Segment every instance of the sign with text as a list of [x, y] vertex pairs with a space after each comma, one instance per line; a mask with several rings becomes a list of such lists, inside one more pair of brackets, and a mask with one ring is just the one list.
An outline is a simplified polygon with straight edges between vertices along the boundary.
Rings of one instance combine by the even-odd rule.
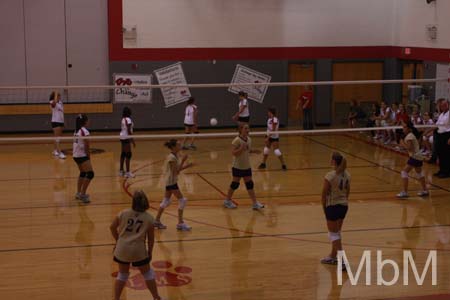
[[[231, 83], [269, 83], [271, 79], [271, 76], [251, 69], [239, 64], [237, 64]], [[256, 86], [248, 85], [244, 86], [230, 86], [228, 90], [233, 93], [238, 94], [240, 90], [248, 93], [248, 98], [257, 102], [262, 103], [268, 87], [267, 85], [254, 85]]]
[[[178, 85], [187, 84], [185, 76], [182, 68], [182, 64], [183, 63], [179, 62], [163, 68], [155, 70], [154, 72], [159, 84], [164, 85], [164, 84], [171, 85]], [[191, 94], [188, 87], [164, 87], [166, 88], [161, 88], [161, 90], [165, 103], [166, 108], [188, 100], [191, 96]]]
[[152, 74], [114, 74], [113, 77], [114, 81], [114, 85], [118, 87], [114, 89], [114, 101], [117, 103], [151, 103], [152, 99], [152, 89], [147, 87], [143, 88], [139, 88], [139, 86], [144, 86], [151, 85], [152, 78]]

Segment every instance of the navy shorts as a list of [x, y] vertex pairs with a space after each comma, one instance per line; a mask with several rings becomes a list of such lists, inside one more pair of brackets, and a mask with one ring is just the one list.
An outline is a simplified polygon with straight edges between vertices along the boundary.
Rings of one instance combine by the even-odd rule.
[[188, 124], [184, 123], [184, 126], [189, 128], [194, 127], [194, 124]]
[[274, 142], [279, 142], [279, 138], [270, 138], [269, 136], [268, 140], [270, 144]]
[[328, 206], [325, 208], [325, 211], [326, 219], [331, 221], [335, 221], [341, 219], [345, 219], [348, 209], [348, 206], [346, 205], [336, 204], [338, 205], [334, 205]]
[[408, 165], [416, 168], [418, 167], [422, 167], [423, 165], [423, 161], [415, 159], [411, 157], [410, 157], [407, 162]]
[[134, 262], [125, 262], [118, 259], [114, 256], [113, 260], [118, 263], [123, 264], [132, 264], [132, 266], [137, 267], [149, 264], [150, 260], [150, 258], [148, 257], [145, 259], [140, 261]]
[[246, 116], [248, 117], [238, 117], [238, 121], [241, 122], [249, 123], [250, 117], [251, 116]]
[[252, 176], [252, 172], [251, 168], [247, 169], [242, 169], [232, 168], [232, 176], [235, 177], [250, 177]]
[[122, 139], [120, 140], [122, 145], [127, 145], [131, 143], [131, 139]]
[[84, 157], [75, 157], [73, 158], [75, 162], [79, 165], [85, 162], [85, 161], [89, 161], [90, 159], [90, 158], [86, 156]]
[[172, 185], [166, 186], [166, 191], [179, 190], [179, 188], [177, 184], [177, 183]]
[[64, 127], [64, 123], [56, 122], [51, 122], [52, 129], [53, 128], [60, 127]]

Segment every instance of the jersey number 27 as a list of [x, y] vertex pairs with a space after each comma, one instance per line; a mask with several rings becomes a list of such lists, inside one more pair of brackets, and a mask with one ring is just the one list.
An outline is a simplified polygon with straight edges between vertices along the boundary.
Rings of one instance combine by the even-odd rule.
[[136, 228], [135, 232], [138, 233], [143, 223], [143, 221], [142, 220], [134, 219], [131, 218], [127, 220], [127, 224], [126, 231], [131, 232], [133, 232], [135, 227], [137, 227]]

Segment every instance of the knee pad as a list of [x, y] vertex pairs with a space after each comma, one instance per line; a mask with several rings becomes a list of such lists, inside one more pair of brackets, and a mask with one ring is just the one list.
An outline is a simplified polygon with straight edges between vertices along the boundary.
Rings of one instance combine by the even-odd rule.
[[329, 238], [331, 242], [333, 242], [341, 239], [341, 235], [340, 232], [329, 232]]
[[164, 198], [161, 203], [160, 206], [162, 208], [167, 208], [171, 203], [171, 199], [169, 198]]
[[270, 147], [269, 149], [266, 145], [263, 150], [263, 154], [265, 155], [269, 155], [270, 151]]
[[80, 172], [79, 175], [80, 178], [85, 178], [87, 174], [86, 172]]
[[183, 210], [185, 208], [187, 201], [187, 199], [186, 198], [182, 198], [178, 200], [179, 202], [179, 206], [177, 207], [181, 210]]
[[86, 175], [85, 177], [90, 180], [92, 180], [94, 177], [94, 172], [92, 171], [88, 171], [87, 173], [86, 171]]
[[142, 274], [145, 280], [147, 281], [154, 280], [155, 278], [155, 274], [153, 270], [154, 269], [149, 269], [146, 273]]
[[127, 159], [131, 159], [132, 155], [132, 152], [127, 152], [126, 151], [125, 156]]
[[126, 152], [121, 152], [121, 157], [122, 159], [126, 158]]
[[250, 181], [246, 182], [245, 183], [247, 190], [252, 190], [254, 187], [254, 183], [251, 179]]
[[416, 174], [418, 174], [418, 178], [420, 179], [425, 177], [424, 171], [422, 169], [421, 171]]
[[282, 152], [278, 149], [275, 149], [274, 152], [274, 154], [278, 157], [282, 156]]
[[239, 188], [240, 182], [231, 181], [233, 182], [230, 184], [230, 188], [233, 190], [235, 190]]
[[429, 141], [432, 145], [434, 140], [433, 136], [431, 136], [429, 137]]
[[119, 281], [126, 282], [127, 282], [129, 275], [129, 273], [124, 273], [118, 272], [116, 279]]
[[404, 171], [401, 171], [401, 178], [405, 179], [408, 178], [408, 172]]

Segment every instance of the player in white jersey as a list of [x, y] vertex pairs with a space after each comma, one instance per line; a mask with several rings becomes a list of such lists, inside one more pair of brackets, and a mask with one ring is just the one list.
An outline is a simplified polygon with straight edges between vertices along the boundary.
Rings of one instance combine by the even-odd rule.
[[408, 175], [411, 170], [415, 169], [420, 183], [422, 188], [423, 189], [416, 194], [419, 196], [424, 197], [429, 196], [429, 192], [426, 186], [425, 176], [422, 170], [423, 162], [423, 158], [420, 152], [420, 147], [417, 138], [419, 138], [420, 134], [409, 119], [406, 123], [404, 121], [402, 124], [405, 137], [401, 142], [401, 144], [408, 152], [409, 158], [405, 167], [401, 172], [401, 176], [403, 183], [403, 190], [396, 196], [399, 198], [408, 198]]
[[[435, 128], [431, 128], [427, 128], [424, 130], [422, 135], [423, 139], [423, 147], [422, 154], [425, 155], [430, 155], [432, 151], [434, 139], [433, 138], [433, 132]], [[434, 125], [434, 121], [433, 120], [430, 116], [430, 112], [424, 112], [423, 117], [423, 121], [424, 125]]]
[[263, 150], [263, 162], [259, 165], [259, 169], [266, 169], [266, 162], [271, 148], [273, 149], [274, 153], [279, 159], [281, 163], [283, 171], [287, 169], [282, 153], [279, 148], [279, 133], [272, 133], [279, 130], [279, 121], [276, 115], [276, 108], [272, 107], [268, 109], [267, 133], [265, 141], [265, 146]]
[[88, 117], [84, 114], [79, 114], [76, 119], [76, 124], [75, 137], [73, 145], [73, 158], [77, 164], [80, 172], [77, 184], [77, 192], [75, 197], [85, 203], [90, 203], [90, 198], [88, 194], [86, 194], [87, 189], [91, 181], [94, 177], [94, 172], [90, 160], [90, 145], [89, 140], [85, 139], [81, 139], [78, 137], [84, 137], [89, 136], [89, 132], [86, 128], [89, 122]]
[[59, 137], [62, 135], [64, 127], [64, 108], [63, 103], [61, 100], [61, 95], [57, 91], [53, 91], [50, 95], [49, 100], [50, 100], [50, 104], [52, 111], [52, 116], [51, 123], [55, 138], [54, 148], [53, 155], [62, 159], [66, 158], [65, 154], [61, 151]]
[[[331, 159], [334, 170], [329, 172], [325, 175], [322, 192], [322, 206], [327, 222], [327, 226], [329, 233], [329, 238], [332, 244], [332, 248], [330, 254], [321, 260], [321, 263], [326, 264], [337, 264], [337, 252], [342, 250], [341, 233], [342, 225], [348, 210], [348, 199], [350, 191], [350, 186], [351, 176], [346, 170], [347, 165], [346, 160], [339, 152], [334, 152]], [[345, 269], [345, 265], [343, 265], [343, 269]]]
[[170, 152], [166, 159], [164, 175], [165, 179], [165, 191], [164, 198], [161, 203], [154, 224], [155, 228], [161, 229], [165, 229], [168, 227], [160, 222], [161, 216], [164, 211], [171, 203], [171, 196], [173, 195], [179, 200], [178, 211], [178, 219], [177, 230], [184, 231], [188, 231], [192, 228], [183, 221], [183, 212], [187, 202], [187, 199], [183, 197], [183, 195], [179, 189], [177, 182], [179, 173], [188, 168], [193, 166], [193, 163], [186, 163], [187, 155], [182, 156], [180, 162], [178, 153], [181, 149], [181, 145], [176, 139], [172, 139], [163, 144], [170, 149]]
[[[185, 128], [185, 133], [188, 134], [197, 134], [198, 132], [198, 109], [196, 105], [194, 103], [196, 98], [192, 97], [191, 96], [187, 102], [187, 104], [185, 110], [184, 124]], [[196, 147], [194, 144], [194, 137], [193, 135], [190, 139], [190, 145], [186, 144], [186, 143], [188, 139], [189, 138], [185, 137], [182, 143], [183, 146], [182, 149], [185, 150], [191, 149], [195, 151]]]
[[[130, 162], [132, 155], [131, 144], [136, 147], [135, 141], [132, 137], [133, 131], [133, 127], [134, 125], [131, 118], [131, 109], [128, 107], [124, 107], [123, 110], [121, 122], [121, 129], [120, 136], [121, 146], [120, 167], [119, 176], [124, 176], [127, 178], [134, 178], [135, 176], [130, 170]], [[126, 172], [124, 172], [124, 161], [126, 164]]]
[[241, 90], [238, 94], [239, 98], [239, 109], [237, 113], [233, 116], [233, 120], [238, 122], [239, 125], [245, 124], [249, 124], [250, 116], [249, 109], [248, 94], [242, 91]]
[[154, 243], [154, 235], [153, 216], [147, 212], [149, 205], [147, 197], [143, 191], [140, 190], [135, 192], [133, 196], [131, 209], [125, 209], [119, 213], [110, 226], [110, 230], [116, 242], [114, 249], [114, 256], [113, 260], [118, 263], [119, 271], [116, 278], [114, 292], [114, 299], [119, 300], [122, 292], [128, 280], [130, 264], [139, 269], [154, 300], [160, 300], [161, 298], [158, 293], [155, 278], [155, 273], [150, 267]]
[[[386, 105], [387, 104], [383, 101], [382, 100], [380, 110], [380, 114], [378, 118], [378, 122], [377, 126], [385, 127], [389, 126], [389, 122], [391, 118], [392, 111], [390, 107]], [[390, 142], [390, 137], [388, 131], [383, 130], [381, 131], [380, 132], [380, 136], [383, 140], [383, 142], [388, 143]]]

